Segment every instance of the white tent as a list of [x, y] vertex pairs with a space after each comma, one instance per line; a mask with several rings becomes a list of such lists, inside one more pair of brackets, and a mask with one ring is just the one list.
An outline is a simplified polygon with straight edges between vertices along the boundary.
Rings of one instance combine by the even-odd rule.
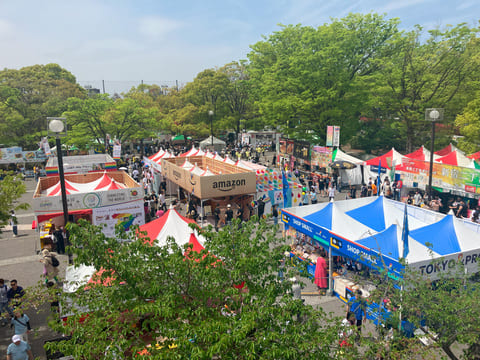
[[337, 148], [336, 154], [335, 161], [340, 160], [347, 161], [357, 165], [355, 169], [343, 169], [339, 170], [340, 179], [342, 186], [351, 185], [358, 185], [362, 183], [362, 170], [361, 165], [363, 164], [363, 160], [354, 157], [345, 153], [341, 150]]
[[225, 148], [226, 144], [225, 141], [223, 141], [213, 136], [213, 142], [212, 140], [212, 136], [209, 136], [209, 137], [200, 142], [200, 149], [208, 149], [211, 151], [216, 151], [218, 152]]

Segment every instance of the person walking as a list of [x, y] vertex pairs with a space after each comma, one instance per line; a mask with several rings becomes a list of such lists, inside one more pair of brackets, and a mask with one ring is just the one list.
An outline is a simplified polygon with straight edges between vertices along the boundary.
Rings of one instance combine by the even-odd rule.
[[57, 253], [60, 254], [65, 254], [65, 247], [64, 230], [63, 226], [61, 226], [61, 227], [53, 232], [53, 235], [56, 241], [56, 245]]
[[11, 210], [11, 215], [9, 221], [10, 226], [11, 224], [13, 235], [13, 237], [16, 237], [18, 234], [18, 226], [17, 228], [18, 221], [15, 213], [14, 210]]
[[330, 184], [329, 188], [328, 189], [328, 193], [329, 201], [333, 201], [335, 196], [336, 190], [334, 186], [332, 185], [334, 184]]
[[274, 225], [278, 225], [278, 214], [279, 216], [277, 206], [275, 203], [272, 208], [272, 214]]
[[23, 341], [21, 336], [15, 334], [12, 338], [12, 342], [7, 348], [7, 360], [32, 360], [34, 359], [32, 351], [30, 346], [27, 342]]
[[14, 315], [11, 321], [11, 325], [13, 326], [15, 335], [18, 335], [22, 337], [22, 340], [28, 343], [29, 342], [28, 335], [31, 329], [29, 317], [25, 314], [19, 309], [14, 310]]
[[366, 305], [365, 301], [362, 297], [363, 294], [361, 290], [356, 290], [355, 296], [351, 297], [348, 303], [347, 312], [347, 318], [350, 312], [351, 313], [355, 314], [356, 322], [357, 329], [360, 334], [361, 331], [361, 327], [363, 323], [366, 319]]
[[45, 278], [45, 284], [48, 284], [50, 278], [53, 278], [58, 285], [58, 281], [59, 283], [57, 276], [59, 271], [58, 268], [58, 261], [55, 256], [55, 255], [52, 251], [52, 246], [51, 242], [46, 242], [43, 249], [41, 253], [41, 258], [39, 261], [44, 264], [44, 268], [43, 275]]

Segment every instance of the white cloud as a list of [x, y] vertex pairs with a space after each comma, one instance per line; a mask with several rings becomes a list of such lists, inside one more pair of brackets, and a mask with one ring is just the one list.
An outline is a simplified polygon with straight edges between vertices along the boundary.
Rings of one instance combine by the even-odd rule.
[[167, 34], [184, 26], [184, 24], [178, 21], [156, 16], [148, 16], [142, 18], [139, 20], [138, 29], [141, 34], [151, 38], [164, 38]]
[[13, 33], [13, 26], [9, 21], [2, 19], [0, 19], [0, 38], [7, 37], [11, 36]]
[[393, 0], [395, 1], [391, 1], [378, 9], [376, 12], [381, 13], [390, 13], [391, 11], [398, 10], [406, 8], [415, 6], [433, 1], [431, 0]]

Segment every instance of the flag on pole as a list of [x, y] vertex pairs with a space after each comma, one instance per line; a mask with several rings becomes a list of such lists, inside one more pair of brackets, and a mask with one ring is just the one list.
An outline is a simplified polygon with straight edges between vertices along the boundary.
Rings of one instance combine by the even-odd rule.
[[283, 192], [284, 208], [288, 207], [289, 199], [289, 184], [287, 178], [285, 174], [285, 171], [282, 170], [282, 178], [283, 188]]
[[378, 196], [380, 192], [381, 176], [381, 159], [379, 159], [378, 170], [377, 185], [376, 183], [377, 187], [377, 196]]
[[403, 250], [403, 258], [405, 259], [409, 252], [409, 247], [408, 238], [409, 234], [408, 223], [408, 217], [407, 204], [405, 204], [404, 215], [403, 228], [402, 232]]

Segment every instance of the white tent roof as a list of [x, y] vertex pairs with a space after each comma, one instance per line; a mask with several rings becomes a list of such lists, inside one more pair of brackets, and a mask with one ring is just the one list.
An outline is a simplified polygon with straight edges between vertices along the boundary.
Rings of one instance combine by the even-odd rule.
[[93, 266], [88, 266], [81, 264], [83, 265], [75, 266], [71, 265], [67, 267], [66, 272], [65, 279], [63, 283], [63, 291], [68, 293], [72, 293], [76, 291], [83, 286], [86, 285], [96, 271]]
[[[210, 136], [200, 142], [200, 147], [202, 148], [204, 147], [212, 144], [212, 136]], [[213, 136], [213, 144], [216, 145], [226, 145], [226, 142]]]

